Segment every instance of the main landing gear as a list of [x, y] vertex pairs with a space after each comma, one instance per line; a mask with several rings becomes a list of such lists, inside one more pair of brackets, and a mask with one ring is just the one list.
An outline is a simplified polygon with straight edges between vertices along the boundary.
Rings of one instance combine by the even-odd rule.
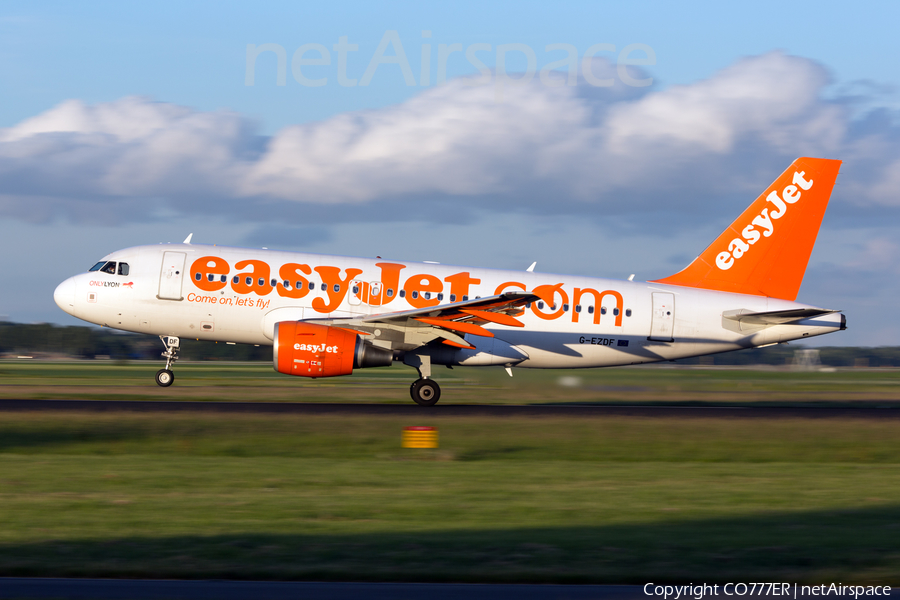
[[430, 379], [431, 373], [431, 367], [430, 356], [426, 355], [406, 354], [403, 358], [404, 363], [417, 369], [420, 378], [411, 384], [410, 389], [410, 394], [414, 402], [422, 406], [432, 406], [437, 403], [440, 398], [441, 393], [439, 385], [434, 380]]
[[421, 378], [411, 384], [410, 389], [410, 393], [413, 400], [421, 406], [432, 406], [438, 402], [441, 393], [439, 385], [433, 379]]
[[166, 349], [160, 356], [166, 358], [166, 365], [164, 369], [159, 370], [156, 374], [156, 383], [162, 387], [167, 387], [173, 384], [175, 377], [171, 367], [178, 358], [178, 352], [180, 348], [180, 338], [173, 336], [159, 336]]

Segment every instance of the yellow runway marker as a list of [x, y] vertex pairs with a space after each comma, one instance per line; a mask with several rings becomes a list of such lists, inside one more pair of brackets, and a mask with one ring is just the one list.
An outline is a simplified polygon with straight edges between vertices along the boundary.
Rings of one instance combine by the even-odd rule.
[[438, 448], [438, 431], [436, 427], [424, 426], [411, 426], [404, 427], [402, 435], [402, 448]]

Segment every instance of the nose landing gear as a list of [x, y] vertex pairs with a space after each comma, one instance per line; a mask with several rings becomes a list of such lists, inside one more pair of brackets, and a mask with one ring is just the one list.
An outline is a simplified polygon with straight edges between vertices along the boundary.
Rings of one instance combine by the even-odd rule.
[[159, 336], [166, 349], [160, 356], [166, 358], [166, 365], [164, 369], [160, 369], [156, 374], [156, 383], [162, 387], [167, 387], [173, 384], [175, 377], [171, 367], [178, 358], [178, 352], [180, 348], [180, 338], [173, 336]]

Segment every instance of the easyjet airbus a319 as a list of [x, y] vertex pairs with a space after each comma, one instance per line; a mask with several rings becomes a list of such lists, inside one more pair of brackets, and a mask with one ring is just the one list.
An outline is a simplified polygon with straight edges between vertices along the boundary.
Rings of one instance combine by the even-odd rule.
[[55, 290], [54, 299], [65, 312], [92, 323], [127, 331], [159, 335], [165, 347], [166, 366], [155, 374], [159, 386], [171, 386], [181, 338], [274, 345], [274, 370], [287, 375], [316, 378], [351, 374], [354, 369], [387, 366], [398, 360], [418, 370], [419, 378], [410, 385], [411, 398], [420, 405], [433, 405], [440, 397], [440, 388], [432, 376], [433, 365], [491, 366], [533, 368], [582, 368], [649, 363], [774, 344], [845, 329], [846, 318], [838, 312], [795, 302], [841, 161], [800, 157], [696, 259], [679, 273], [660, 280], [641, 282], [450, 266], [428, 263], [294, 253], [190, 244], [190, 236], [181, 244], [143, 246], [112, 252], [86, 272], [67, 279]]

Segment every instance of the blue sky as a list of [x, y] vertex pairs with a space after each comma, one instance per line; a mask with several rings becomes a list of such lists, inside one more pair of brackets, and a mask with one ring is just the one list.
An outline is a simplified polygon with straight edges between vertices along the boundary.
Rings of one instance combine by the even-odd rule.
[[[597, 43], [611, 43], [620, 48], [636, 42], [653, 46], [658, 60], [651, 70], [658, 85], [685, 84], [708, 77], [741, 57], [761, 54], [777, 49], [823, 62], [840, 85], [864, 79], [890, 86], [899, 84], [895, 58], [900, 50], [896, 30], [900, 6], [891, 2], [862, 3], [851, 9], [839, 2], [672, 3], [658, 2], [456, 2], [439, 6], [418, 2], [369, 3], [268, 2], [169, 2], [139, 3], [103, 2], [19, 2], [10, 0], [0, 8], [0, 74], [3, 84], [0, 126], [10, 126], [71, 97], [94, 103], [137, 94], [202, 110], [226, 108], [256, 118], [268, 134], [286, 125], [321, 119], [343, 112], [382, 107], [409, 98], [421, 89], [405, 86], [397, 68], [386, 68], [370, 87], [353, 89], [330, 84], [323, 89], [304, 88], [290, 79], [283, 89], [274, 85], [274, 65], [260, 64], [259, 83], [250, 89], [244, 85], [246, 44], [280, 43], [289, 54], [305, 43], [319, 43], [331, 48], [342, 35], [360, 47], [349, 63], [349, 74], [360, 76], [386, 30], [398, 31], [415, 74], [419, 72], [422, 31], [431, 31], [430, 44], [523, 43], [535, 49], [541, 63], [549, 58], [542, 50], [547, 44], [568, 43], [583, 51]], [[449, 76], [471, 74], [475, 70], [459, 54], [449, 63]]]
[[[692, 259], [799, 153], [846, 160], [799, 300], [848, 311], [850, 331], [818, 340], [824, 344], [894, 344], [900, 327], [879, 322], [896, 298], [900, 169], [898, 124], [898, 4], [781, 3], [521, 2], [431, 4], [421, 3], [217, 3], [11, 2], [0, 6], [0, 217], [5, 274], [21, 284], [0, 290], [0, 313], [18, 321], [74, 322], [55, 307], [51, 297], [54, 284], [111, 250], [139, 243], [178, 241], [193, 230], [197, 241], [427, 260], [521, 269], [537, 259], [540, 270], [647, 279], [670, 274]], [[437, 86], [438, 46], [482, 47], [475, 55], [493, 70], [501, 45], [532, 49], [538, 71], [566, 53], [546, 50], [548, 44], [570, 44], [580, 57], [596, 44], [612, 44], [589, 63], [591, 72], [616, 79], [612, 88], [596, 88], [580, 76], [575, 86], [549, 89], [536, 76], [527, 85], [505, 89], [470, 84], [479, 72], [461, 51], [447, 58], [446, 83]], [[361, 80], [381, 43], [393, 35], [407, 59], [416, 84], [409, 86], [398, 64], [381, 64], [365, 87], [339, 85], [336, 46], [342, 37], [359, 48], [347, 58], [347, 78]], [[305, 44], [321, 44], [331, 55], [331, 64], [302, 66], [305, 77], [328, 80], [320, 87], [304, 87], [292, 75], [292, 55]], [[650, 87], [625, 86], [615, 65], [623, 48], [635, 44], [651, 50], [655, 61], [626, 71], [633, 79], [652, 78]], [[247, 85], [247, 45], [276, 44], [287, 56], [285, 85], [277, 85], [276, 54], [264, 52], [255, 62], [255, 84]], [[528, 69], [524, 52], [509, 50], [506, 71], [514, 77]], [[430, 60], [429, 78], [422, 86], [422, 46]], [[572, 247], [572, 239], [599, 241]]]

